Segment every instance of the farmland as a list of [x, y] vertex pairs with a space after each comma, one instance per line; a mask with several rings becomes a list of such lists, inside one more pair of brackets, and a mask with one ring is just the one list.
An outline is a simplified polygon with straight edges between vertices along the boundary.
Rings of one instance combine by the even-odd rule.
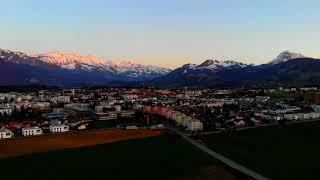
[[320, 134], [320, 122], [309, 122], [307, 123], [291, 124], [286, 126], [266, 127], [247, 130], [229, 133], [211, 135], [207, 136], [205, 142], [208, 147], [241, 164], [272, 179], [317, 179], [320, 175], [320, 169], [318, 164], [320, 160], [320, 154], [319, 156], [320, 146], [319, 142]]
[[90, 131], [76, 132], [61, 134], [57, 134], [41, 136], [26, 137], [0, 141], [0, 158], [10, 157], [39, 152], [49, 151], [70, 148], [75, 148], [79, 147], [90, 146], [98, 144], [102, 144], [120, 141], [139, 138], [161, 135], [161, 131], [147, 130], [132, 130], [128, 131], [124, 130], [114, 129], [112, 130], [98, 130]]
[[1, 176], [13, 179], [40, 179], [58, 179], [62, 177], [64, 179], [163, 179], [186, 179], [184, 180], [193, 179], [247, 179], [247, 177], [227, 167], [191, 145], [182, 139], [172, 135], [163, 134], [163, 135], [152, 137], [92, 146], [88, 147], [76, 148], [61, 150], [3, 159], [0, 160]]

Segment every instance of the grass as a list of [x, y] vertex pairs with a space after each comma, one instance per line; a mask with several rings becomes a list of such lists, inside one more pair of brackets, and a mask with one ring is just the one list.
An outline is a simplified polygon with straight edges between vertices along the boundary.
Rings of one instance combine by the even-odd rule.
[[70, 149], [42, 153], [26, 156], [4, 159], [0, 159], [1, 179], [17, 179], [75, 179], [79, 180], [84, 179], [137, 179], [141, 180], [146, 179], [182, 179], [186, 180], [190, 179], [249, 179], [244, 175], [227, 167], [191, 145], [182, 139], [171, 135], [164, 135], [155, 137], [93, 146], [84, 148]]
[[278, 93], [278, 92], [276, 93], [267, 93], [266, 95], [270, 97], [272, 99], [277, 100], [281, 100], [298, 101], [305, 101], [310, 103], [314, 103], [317, 96], [317, 94], [313, 92], [305, 92], [301, 93], [289, 92], [282, 92]]
[[320, 179], [320, 168], [319, 164], [320, 160], [320, 145], [319, 141], [320, 137], [320, 122], [311, 122], [307, 123], [303, 123], [287, 125], [286, 127], [280, 126], [259, 128], [236, 132], [232, 132], [231, 134], [218, 134], [206, 136], [205, 144], [213, 150], [222, 154], [229, 158], [258, 172], [267, 177], [274, 179]]
[[282, 100], [293, 100], [299, 97], [300, 95], [302, 98], [302, 94], [296, 93], [283, 92], [281, 93], [268, 93], [267, 96], [270, 96], [271, 99]]
[[102, 129], [113, 128], [117, 126], [117, 124], [116, 120], [106, 120], [104, 121], [95, 121], [94, 124], [96, 129]]

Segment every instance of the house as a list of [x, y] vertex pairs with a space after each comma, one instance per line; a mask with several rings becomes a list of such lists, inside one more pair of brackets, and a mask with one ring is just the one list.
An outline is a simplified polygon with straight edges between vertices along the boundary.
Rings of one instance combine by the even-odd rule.
[[82, 124], [78, 126], [77, 129], [79, 130], [83, 130], [87, 128], [87, 124]]
[[188, 130], [193, 131], [201, 131], [203, 129], [203, 125], [202, 122], [198, 121], [200, 120], [193, 119], [189, 121], [188, 121], [186, 125]]
[[42, 129], [36, 126], [32, 127], [30, 127], [22, 128], [22, 135], [24, 136], [28, 136], [41, 135], [43, 133]]
[[319, 113], [320, 113], [320, 105], [313, 105], [311, 106], [314, 112]]
[[64, 124], [59, 124], [61, 125], [52, 125], [49, 127], [49, 131], [52, 133], [67, 132], [69, 131], [69, 126]]
[[9, 104], [1, 104], [0, 107], [0, 114], [5, 115], [5, 114], [9, 116], [11, 116], [12, 112], [12, 110]]
[[0, 129], [0, 139], [4, 139], [13, 138], [14, 135], [13, 132], [7, 129]]
[[284, 119], [289, 120], [298, 120], [299, 118], [300, 117], [296, 114], [284, 114]]

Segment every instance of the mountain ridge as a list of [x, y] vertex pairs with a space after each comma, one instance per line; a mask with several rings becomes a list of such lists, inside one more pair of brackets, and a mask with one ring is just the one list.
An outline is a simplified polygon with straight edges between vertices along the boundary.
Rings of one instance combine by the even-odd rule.
[[97, 85], [150, 85], [162, 87], [182, 87], [186, 86], [201, 87], [224, 86], [261, 85], [301, 84], [320, 84], [320, 61], [317, 59], [309, 58], [299, 53], [295, 53], [290, 51], [283, 51], [274, 59], [268, 63], [259, 65], [247, 64], [238, 61], [230, 60], [222, 61], [214, 59], [208, 59], [199, 64], [185, 64], [173, 70], [150, 65], [146, 65], [136, 64], [130, 61], [124, 62], [113, 62], [87, 55], [83, 55], [68, 53], [53, 52], [45, 54], [30, 54], [0, 49], [0, 85], [7, 85], [18, 84], [22, 85], [29, 84], [39, 84], [64, 87], [75, 87]]
[[[288, 83], [301, 85], [305, 84], [314, 85], [320, 85], [320, 77], [318, 72], [320, 72], [320, 60], [307, 57], [301, 54], [288, 51], [283, 51], [274, 59], [268, 63], [259, 65], [249, 65], [234, 61], [229, 61], [230, 66], [214, 66], [214, 68], [207, 68], [214, 64], [222, 63], [219, 61], [206, 61], [198, 65], [194, 64], [192, 65], [188, 64], [180, 67], [161, 77], [156, 78], [152, 83], [154, 85], [168, 87], [201, 87], [224, 86], [240, 86], [244, 85], [251, 86], [268, 86], [287, 85]], [[200, 66], [204, 66], [205, 68], [197, 68]], [[305, 68], [309, 66], [311, 68]]]
[[[163, 75], [172, 70], [150, 65], [144, 65], [126, 62], [118, 62], [114, 63], [90, 56], [85, 56], [74, 54], [66, 54], [57, 52], [46, 54], [30, 54], [0, 49], [0, 75], [2, 75], [2, 79], [0, 79], [0, 83], [7, 85], [15, 84], [17, 83], [21, 84], [36, 83], [48, 85], [67, 86], [79, 86], [91, 84], [101, 84], [115, 82], [140, 82], [152, 79]], [[7, 78], [9, 74], [11, 78]]]

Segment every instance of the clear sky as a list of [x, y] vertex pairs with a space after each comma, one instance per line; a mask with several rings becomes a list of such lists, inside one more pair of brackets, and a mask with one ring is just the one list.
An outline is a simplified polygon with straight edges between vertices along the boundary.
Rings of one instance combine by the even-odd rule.
[[45, 52], [54, 51], [69, 52], [92, 55], [110, 60], [132, 60], [139, 63], [150, 64], [172, 67], [187, 63], [200, 63], [205, 59], [211, 58], [223, 60], [231, 59], [251, 63], [264, 63], [271, 60], [283, 50], [290, 50], [299, 52], [309, 56], [320, 57], [320, 0], [314, 0], [0, 0], [0, 48], [28, 52]]

